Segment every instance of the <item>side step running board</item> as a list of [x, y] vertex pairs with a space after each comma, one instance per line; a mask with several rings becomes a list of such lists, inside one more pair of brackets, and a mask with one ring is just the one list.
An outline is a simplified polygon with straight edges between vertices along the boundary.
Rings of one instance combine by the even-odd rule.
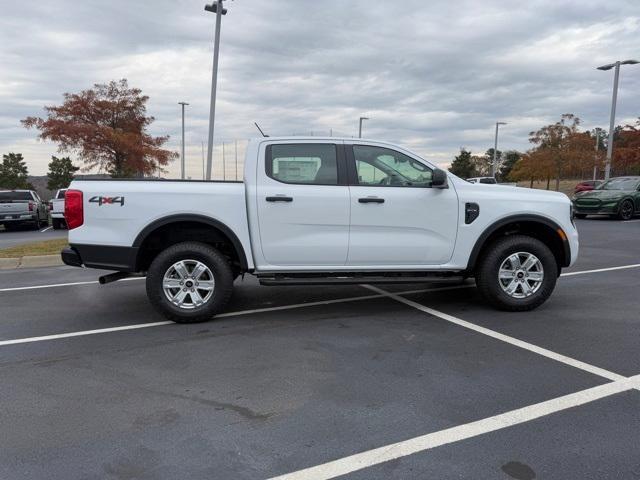
[[433, 274], [411, 275], [368, 275], [364, 274], [350, 275], [320, 276], [307, 276], [297, 275], [278, 274], [267, 276], [258, 276], [260, 284], [266, 286], [293, 285], [325, 285], [373, 283], [378, 284], [439, 283], [461, 283], [467, 277], [457, 274]]

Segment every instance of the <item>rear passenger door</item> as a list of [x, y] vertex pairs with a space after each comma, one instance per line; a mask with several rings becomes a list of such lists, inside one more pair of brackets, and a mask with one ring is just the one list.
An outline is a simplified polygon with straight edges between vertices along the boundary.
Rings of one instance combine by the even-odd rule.
[[257, 174], [257, 209], [261, 249], [265, 261], [271, 266], [327, 267], [345, 265], [347, 256], [349, 233], [349, 218], [350, 200], [346, 177], [343, 146], [341, 142], [331, 143], [324, 141], [308, 141], [304, 143], [274, 143], [266, 145], [264, 155], [260, 155]]

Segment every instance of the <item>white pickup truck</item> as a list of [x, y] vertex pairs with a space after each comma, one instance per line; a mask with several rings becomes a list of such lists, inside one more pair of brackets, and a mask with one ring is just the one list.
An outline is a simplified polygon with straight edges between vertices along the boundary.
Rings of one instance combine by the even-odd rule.
[[53, 198], [49, 202], [49, 212], [51, 217], [51, 221], [53, 229], [56, 230], [63, 228], [65, 225], [64, 215], [65, 193], [67, 189], [58, 189]]
[[65, 210], [70, 246], [61, 252], [65, 264], [117, 271], [101, 278], [101, 284], [133, 274], [146, 274], [147, 295], [154, 306], [171, 320], [186, 323], [208, 320], [223, 310], [230, 297], [235, 277], [250, 272], [264, 285], [304, 285], [308, 284], [454, 282], [473, 276], [482, 296], [497, 308], [513, 311], [531, 310], [549, 298], [561, 269], [570, 266], [578, 256], [578, 234], [573, 222], [571, 202], [565, 194], [521, 188], [472, 184], [444, 171], [402, 147], [385, 142], [329, 138], [268, 138], [250, 140], [246, 155], [243, 182], [152, 180], [74, 180], [66, 194]]

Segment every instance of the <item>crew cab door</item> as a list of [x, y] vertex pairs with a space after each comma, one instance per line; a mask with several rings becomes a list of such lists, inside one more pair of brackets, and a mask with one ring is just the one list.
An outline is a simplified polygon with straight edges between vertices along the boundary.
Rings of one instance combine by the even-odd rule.
[[348, 246], [350, 197], [346, 179], [346, 171], [342, 142], [330, 143], [323, 141], [306, 141], [302, 143], [274, 143], [266, 145], [258, 162], [256, 199], [261, 250], [266, 263], [272, 266], [343, 266], [346, 262]]
[[347, 265], [372, 267], [377, 266], [435, 265], [447, 263], [452, 255], [456, 240], [458, 220], [458, 197], [452, 184], [447, 189], [431, 188], [432, 168], [409, 154], [381, 146], [354, 143], [354, 145], [345, 145], [350, 187], [351, 217], [349, 250]]

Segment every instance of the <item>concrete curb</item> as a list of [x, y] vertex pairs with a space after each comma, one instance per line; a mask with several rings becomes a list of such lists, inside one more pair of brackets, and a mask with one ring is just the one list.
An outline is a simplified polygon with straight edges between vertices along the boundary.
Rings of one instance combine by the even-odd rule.
[[54, 255], [26, 256], [15, 258], [0, 258], [0, 270], [36, 267], [46, 267], [63, 265], [61, 257], [58, 253]]

